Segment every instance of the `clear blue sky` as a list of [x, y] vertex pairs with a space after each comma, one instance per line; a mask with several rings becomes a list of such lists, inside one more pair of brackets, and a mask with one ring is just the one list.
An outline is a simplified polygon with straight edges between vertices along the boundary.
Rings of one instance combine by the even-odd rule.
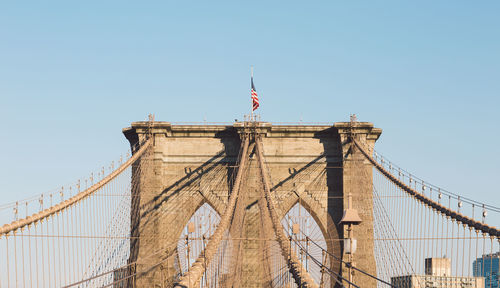
[[0, 5], [0, 105], [2, 162], [0, 166], [0, 203], [10, 202], [55, 188], [89, 174], [128, 149], [128, 144], [120, 130], [133, 121], [144, 120], [150, 112], [160, 121], [231, 121], [242, 118], [250, 106], [249, 67], [255, 65], [255, 84], [261, 100], [261, 114], [264, 121], [336, 122], [348, 120], [351, 113], [356, 113], [361, 121], [370, 121], [384, 130], [376, 149], [400, 165], [430, 182], [466, 196], [500, 206], [499, 166], [500, 54], [500, 1], [281, 1], [198, 1], [3, 1]]

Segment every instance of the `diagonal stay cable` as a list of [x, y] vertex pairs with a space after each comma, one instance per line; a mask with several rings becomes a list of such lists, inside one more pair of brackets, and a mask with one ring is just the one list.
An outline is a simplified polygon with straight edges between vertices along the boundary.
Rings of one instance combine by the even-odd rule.
[[206, 268], [206, 264], [211, 261], [218, 248], [225, 231], [226, 231], [230, 224], [238, 197], [242, 176], [242, 172], [245, 168], [248, 155], [249, 137], [246, 136], [243, 144], [242, 155], [239, 165], [235, 183], [226, 209], [215, 231], [212, 235], [207, 245], [204, 250], [190, 268], [188, 272], [182, 276], [179, 282], [174, 285], [174, 287], [195, 287], [203, 275]]
[[[332, 257], [337, 261], [341, 261], [343, 263], [347, 265], [350, 265], [349, 263], [339, 258], [332, 253], [324, 249], [317, 243], [306, 235], [305, 234], [303, 235], [307, 237], [308, 241], [312, 243], [323, 251], [327, 254]], [[385, 284], [390, 286], [391, 287], [396, 287], [383, 280], [376, 277], [377, 276], [372, 275], [365, 271], [360, 269], [355, 266], [351, 265], [351, 267], [352, 268], [357, 271], [378, 281]], [[296, 245], [300, 246], [302, 250], [307, 253], [299, 242], [300, 241], [294, 241]], [[342, 279], [346, 280], [347, 281], [346, 279], [342, 277]], [[329, 268], [325, 266], [324, 266], [322, 267]], [[332, 271], [332, 272], [336, 274], [336, 273]], [[313, 258], [312, 256], [309, 257]]]
[[[325, 265], [311, 254], [307, 251], [309, 250], [303, 247], [303, 246], [297, 238], [297, 237], [293, 238], [288, 232], [291, 229], [288, 222], [286, 222], [288, 227], [286, 228], [289, 228], [284, 230], [287, 231], [287, 232], [289, 239], [291, 239], [295, 245], [313, 261], [318, 267], [323, 268], [330, 274], [335, 281], [343, 287], [345, 287], [339, 279], [341, 279], [345, 281], [349, 284], [351, 284], [358, 288], [354, 283], [351, 282], [347, 279], [343, 277], [338, 273], [334, 271], [329, 267]], [[315, 242], [311, 240], [311, 238], [301, 231], [299, 232], [304, 235], [308, 241], [310, 241], [323, 251], [327, 252], [325, 249]], [[338, 257], [333, 256], [336, 258]]]
[[436, 202], [402, 182], [396, 177], [389, 172], [384, 168], [369, 155], [357, 141], [354, 141], [354, 143], [362, 153], [367, 160], [369, 160], [376, 169], [393, 183], [414, 198], [425, 205], [463, 224], [487, 234], [496, 238], [500, 237], [500, 230], [496, 228], [477, 221], [462, 214], [446, 207]]
[[[67, 288], [77, 286], [81, 284], [87, 283], [91, 281], [111, 274], [124, 269], [128, 269], [139, 263], [136, 261], [133, 262], [129, 263], [120, 267], [107, 271], [97, 274], [85, 279], [63, 286], [63, 288]], [[148, 255], [144, 257], [145, 259], [164, 253], [164, 250], [165, 249], [161, 248], [156, 250], [153, 253]], [[158, 262], [157, 263], [161, 263], [166, 261], [164, 260], [174, 255], [175, 250], [172, 250], [165, 258], [165, 259]], [[132, 276], [134, 276], [138, 273], [136, 272], [131, 275], [128, 275], [128, 277], [122, 278], [118, 281], [122, 281]], [[152, 266], [156, 266], [157, 264], [156, 263]]]
[[434, 189], [440, 192], [445, 195], [457, 200], [462, 201], [469, 204], [483, 207], [491, 211], [499, 213], [500, 211], [500, 207], [493, 205], [489, 203], [480, 202], [475, 200], [456, 193], [452, 192], [428, 182], [426, 182], [422, 179], [403, 168], [391, 161], [380, 153], [373, 149], [373, 153], [375, 160], [380, 159], [378, 160], [384, 164], [389, 165], [390, 170], [397, 170], [399, 175], [401, 172], [401, 176], [411, 178], [417, 182], [425, 183], [429, 188]]
[[[295, 236], [295, 238], [291, 237], [294, 244], [298, 246], [303, 253], [304, 253], [318, 266], [325, 269], [333, 278], [338, 284], [342, 285], [342, 287], [346, 287], [339, 281], [338, 277], [339, 278], [355, 287], [359, 288], [361, 287], [357, 285], [334, 271], [329, 267], [325, 265], [308, 252], [308, 249], [305, 249], [301, 243], [300, 245], [300, 240], [299, 242]], [[322, 249], [322, 247], [318, 246], [318, 247]]]
[[73, 205], [90, 196], [119, 175], [140, 157], [145, 152], [152, 142], [151, 140], [147, 140], [134, 155], [119, 167], [103, 179], [89, 188], [58, 204], [52, 206], [40, 212], [19, 220], [14, 221], [9, 224], [6, 224], [0, 227], [0, 236], [9, 234], [11, 232], [31, 224], [38, 222], [64, 210]]
[[262, 174], [263, 182], [264, 182], [265, 194], [274, 230], [282, 251], [283, 256], [287, 257], [287, 260], [290, 271], [299, 287], [319, 287], [314, 281], [307, 271], [303, 268], [301, 263], [289, 245], [282, 225], [278, 217], [270, 192], [270, 185], [264, 160], [261, 140], [259, 135], [256, 135], [256, 150]]

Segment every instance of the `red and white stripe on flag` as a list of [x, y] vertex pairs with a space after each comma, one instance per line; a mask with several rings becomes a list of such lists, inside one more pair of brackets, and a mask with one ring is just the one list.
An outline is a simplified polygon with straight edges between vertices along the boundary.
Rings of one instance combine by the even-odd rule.
[[251, 95], [253, 107], [253, 111], [255, 111], [259, 106], [259, 101], [257, 93], [253, 88], [251, 91]]
[[253, 77], [251, 77], [251, 89], [252, 107], [252, 111], [255, 111], [259, 106], [259, 101], [258, 96], [256, 90], [254, 86], [253, 79]]

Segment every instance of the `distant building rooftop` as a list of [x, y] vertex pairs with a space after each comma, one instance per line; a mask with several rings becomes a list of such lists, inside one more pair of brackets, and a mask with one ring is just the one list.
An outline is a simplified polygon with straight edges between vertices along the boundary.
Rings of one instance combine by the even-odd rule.
[[393, 277], [391, 279], [391, 284], [400, 288], [425, 288], [429, 287], [436, 288], [446, 287], [447, 288], [484, 288], [484, 277], [471, 277], [451, 276], [451, 260], [448, 258], [427, 258], [425, 261], [425, 275], [409, 275]]

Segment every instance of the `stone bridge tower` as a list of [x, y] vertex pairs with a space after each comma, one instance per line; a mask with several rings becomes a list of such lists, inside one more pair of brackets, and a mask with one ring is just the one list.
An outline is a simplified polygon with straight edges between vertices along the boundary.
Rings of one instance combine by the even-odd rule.
[[[129, 263], [137, 263], [134, 269], [141, 274], [134, 281], [137, 287], [167, 287], [179, 273], [179, 256], [176, 249], [190, 218], [206, 202], [220, 215], [224, 212], [230, 192], [241, 143], [240, 136], [246, 123], [236, 122], [231, 125], [175, 125], [165, 122], [136, 122], [122, 131], [132, 146], [149, 134], [153, 135], [154, 141], [152, 152], [144, 156], [133, 168], [133, 173], [142, 173], [140, 183], [133, 188], [131, 225], [132, 237]], [[290, 209], [299, 202], [312, 216], [320, 228], [326, 241], [329, 252], [347, 261], [348, 257], [344, 254], [343, 239], [347, 237], [347, 230], [340, 222], [350, 194], [352, 208], [357, 209], [362, 222], [354, 228], [357, 241], [357, 250], [354, 255], [354, 265], [376, 276], [376, 268], [374, 256], [373, 227], [372, 168], [352, 146], [350, 139], [354, 137], [371, 150], [382, 131], [367, 122], [341, 122], [330, 125], [274, 125], [264, 122], [257, 122], [257, 131], [262, 137], [264, 155], [269, 169], [273, 194], [278, 204], [280, 217], [284, 217]], [[262, 265], [247, 257], [242, 265], [254, 275], [252, 279], [241, 278], [240, 287], [265, 287], [256, 280]], [[373, 280], [359, 273], [354, 276], [356, 283], [364, 283], [363, 287], [375, 287]], [[252, 196], [251, 179], [259, 177], [249, 171], [247, 185], [240, 192]], [[339, 263], [332, 263], [330, 268], [348, 278], [348, 269]], [[245, 222], [246, 236], [257, 241], [260, 235], [251, 235], [251, 224]], [[165, 259], [162, 265], [152, 268], [144, 268]], [[251, 216], [252, 208], [251, 200], [246, 212]], [[244, 249], [255, 249], [256, 245], [246, 245]], [[247, 255], [258, 255], [252, 252]]]

